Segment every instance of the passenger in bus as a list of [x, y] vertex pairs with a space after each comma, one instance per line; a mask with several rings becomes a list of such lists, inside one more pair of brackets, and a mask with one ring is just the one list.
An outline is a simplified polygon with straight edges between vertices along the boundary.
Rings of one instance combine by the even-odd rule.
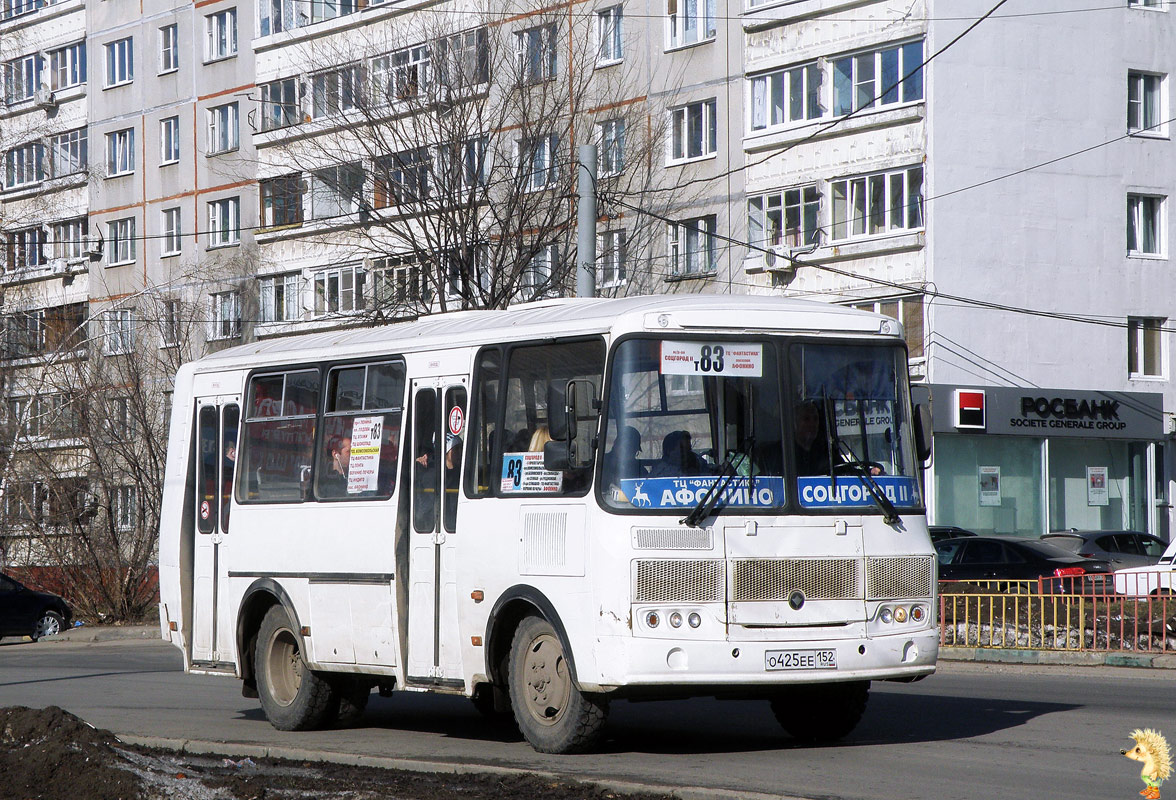
[[649, 473], [650, 478], [705, 475], [711, 473], [705, 462], [692, 449], [690, 432], [683, 430], [669, 432], [663, 439], [662, 456], [652, 467]]
[[532, 435], [528, 445], [527, 450], [531, 452], [542, 452], [546, 443], [552, 441], [549, 429], [547, 425], [539, 425]]
[[603, 467], [603, 474], [605, 485], [619, 485], [620, 480], [646, 477], [647, 471], [638, 458], [641, 448], [641, 435], [635, 427], [626, 425], [620, 428], [611, 450], [606, 454]]
[[794, 419], [795, 458], [799, 475], [829, 475], [829, 460], [828, 441], [821, 428], [821, 415], [815, 402], [805, 402], [796, 407]]
[[347, 473], [350, 459], [351, 441], [350, 436], [340, 436], [332, 439], [328, 446], [330, 457], [330, 464], [326, 474], [319, 478], [319, 494], [325, 497], [341, 497], [347, 494]]

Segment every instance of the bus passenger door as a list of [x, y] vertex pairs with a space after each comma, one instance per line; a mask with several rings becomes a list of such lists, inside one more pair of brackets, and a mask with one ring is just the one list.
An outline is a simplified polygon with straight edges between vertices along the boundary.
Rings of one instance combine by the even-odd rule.
[[456, 519], [467, 402], [467, 378], [461, 377], [414, 380], [412, 386], [412, 471], [411, 515], [412, 527], [409, 570], [408, 676], [413, 682], [448, 683], [462, 680], [459, 642], [456, 573]]
[[220, 592], [223, 577], [236, 458], [240, 417], [239, 396], [202, 398], [197, 400], [196, 417], [196, 468], [195, 517], [193, 622], [191, 659], [193, 665], [208, 668], [229, 668], [234, 638], [232, 621], [222, 620]]

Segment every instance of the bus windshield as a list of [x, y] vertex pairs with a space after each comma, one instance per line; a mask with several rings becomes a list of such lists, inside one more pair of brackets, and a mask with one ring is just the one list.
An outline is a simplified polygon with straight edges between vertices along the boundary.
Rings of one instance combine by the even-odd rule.
[[771, 339], [671, 339], [633, 338], [619, 343], [612, 365], [600, 486], [605, 505], [620, 510], [693, 510], [704, 502], [718, 512], [728, 509], [779, 511], [791, 500], [805, 510], [856, 508], [859, 513], [920, 506], [907, 397], [905, 355], [899, 346], [779, 342]]

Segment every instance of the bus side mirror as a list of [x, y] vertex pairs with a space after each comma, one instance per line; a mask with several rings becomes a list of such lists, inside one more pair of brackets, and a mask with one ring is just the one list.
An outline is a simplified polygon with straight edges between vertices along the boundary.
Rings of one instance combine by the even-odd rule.
[[914, 408], [914, 430], [917, 455], [921, 462], [925, 465], [929, 462], [932, 454], [932, 421], [930, 409], [925, 404], [917, 404]]
[[546, 443], [543, 451], [544, 469], [548, 471], [564, 471], [572, 469], [575, 455], [575, 441], [565, 441], [553, 440]]
[[563, 384], [552, 382], [547, 386], [547, 417], [548, 432], [552, 440], [565, 441], [569, 440], [569, 431], [574, 429], [569, 427], [569, 419], [567, 397], [570, 384]]

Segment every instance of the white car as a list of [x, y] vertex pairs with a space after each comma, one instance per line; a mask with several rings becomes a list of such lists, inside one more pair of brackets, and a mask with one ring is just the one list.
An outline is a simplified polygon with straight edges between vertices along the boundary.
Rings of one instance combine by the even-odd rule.
[[1156, 565], [1127, 568], [1115, 570], [1113, 574], [1115, 594], [1133, 597], [1144, 597], [1156, 594], [1176, 593], [1174, 586], [1176, 579], [1176, 541], [1172, 541], [1168, 546]]

